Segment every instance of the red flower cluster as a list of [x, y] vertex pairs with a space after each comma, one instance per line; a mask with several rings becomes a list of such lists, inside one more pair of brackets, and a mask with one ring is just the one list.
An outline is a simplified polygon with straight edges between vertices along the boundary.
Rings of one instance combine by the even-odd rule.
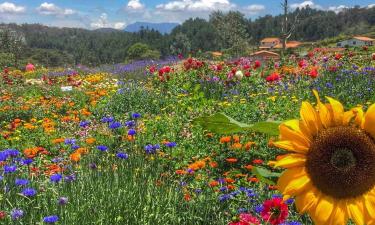
[[185, 70], [189, 70], [191, 69], [195, 70], [201, 68], [204, 64], [204, 62], [193, 58], [190, 58], [188, 59], [184, 62], [184, 66]]
[[261, 62], [257, 60], [256, 60], [254, 64], [254, 67], [252, 68], [256, 69], [261, 67]]
[[310, 77], [315, 78], [318, 76], [318, 72], [317, 68], [312, 68], [312, 69], [309, 74]]
[[288, 215], [288, 207], [286, 203], [281, 199], [283, 198], [272, 198], [274, 199], [266, 200], [263, 204], [263, 209], [261, 213], [263, 220], [273, 225], [277, 225], [283, 223], [287, 219]]
[[170, 74], [172, 71], [171, 67], [167, 66], [164, 66], [164, 67], [160, 69], [158, 74], [159, 76], [159, 80], [162, 82], [164, 82], [166, 79], [167, 81], [170, 80]]
[[279, 81], [281, 79], [280, 75], [276, 72], [273, 73], [267, 77], [266, 76], [266, 81], [268, 82], [272, 82]]

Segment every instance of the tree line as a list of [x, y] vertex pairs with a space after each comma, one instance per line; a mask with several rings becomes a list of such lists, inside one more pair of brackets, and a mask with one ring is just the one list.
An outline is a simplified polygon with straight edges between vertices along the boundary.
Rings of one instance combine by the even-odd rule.
[[[76, 28], [61, 28], [49, 27], [38, 24], [0, 24], [0, 64], [7, 64], [15, 66], [21, 62], [29, 61], [51, 67], [78, 64], [92, 65], [120, 63], [125, 61], [149, 58], [156, 58], [180, 54], [187, 55], [210, 51], [223, 51], [234, 56], [238, 56], [244, 53], [253, 46], [257, 46], [261, 39], [267, 37], [281, 37], [283, 30], [283, 19], [285, 15], [265, 15], [254, 20], [247, 18], [241, 13], [237, 11], [223, 12], [217, 11], [211, 13], [208, 20], [197, 18], [191, 18], [175, 28], [170, 34], [162, 34], [156, 30], [142, 29], [138, 32], [132, 33], [107, 29], [93, 31]], [[290, 39], [302, 41], [315, 41], [327, 38], [335, 37], [342, 34], [350, 35], [366, 33], [374, 30], [375, 22], [375, 7], [369, 8], [356, 7], [345, 9], [339, 13], [314, 9], [307, 7], [289, 12], [288, 17], [298, 19]]]

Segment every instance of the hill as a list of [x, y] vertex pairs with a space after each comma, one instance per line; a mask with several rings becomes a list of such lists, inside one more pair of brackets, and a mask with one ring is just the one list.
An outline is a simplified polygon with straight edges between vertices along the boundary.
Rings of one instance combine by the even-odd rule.
[[157, 23], [141, 22], [137, 22], [127, 26], [125, 29], [125, 31], [130, 32], [139, 32], [142, 28], [152, 30], [152, 29], [158, 31], [163, 34], [167, 34], [171, 33], [172, 30], [180, 24], [176, 23]]

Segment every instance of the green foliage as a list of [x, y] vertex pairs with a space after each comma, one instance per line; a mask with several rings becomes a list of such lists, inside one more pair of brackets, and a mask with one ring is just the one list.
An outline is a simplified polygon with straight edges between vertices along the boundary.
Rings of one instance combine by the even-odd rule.
[[193, 120], [193, 123], [201, 125], [205, 130], [219, 134], [230, 134], [247, 131], [257, 132], [275, 136], [278, 135], [278, 126], [281, 124], [278, 122], [261, 122], [255, 123], [250, 125], [239, 122], [228, 116], [222, 113], [218, 113], [211, 116], [205, 117], [200, 117]]
[[160, 57], [160, 53], [159, 51], [150, 49], [150, 48], [147, 44], [141, 43], [136, 43], [130, 47], [127, 54], [128, 54], [128, 59], [132, 60], [151, 59], [159, 59]]

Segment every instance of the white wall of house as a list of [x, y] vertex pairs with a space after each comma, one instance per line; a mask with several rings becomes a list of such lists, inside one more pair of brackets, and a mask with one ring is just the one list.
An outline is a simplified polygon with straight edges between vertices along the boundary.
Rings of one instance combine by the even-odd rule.
[[356, 47], [368, 46], [372, 46], [373, 44], [373, 42], [371, 41], [364, 41], [356, 39], [352, 38], [354, 39], [345, 40], [337, 43], [338, 48], [339, 47], [343, 47], [347, 46], [351, 47], [355, 47], [358, 46]]

